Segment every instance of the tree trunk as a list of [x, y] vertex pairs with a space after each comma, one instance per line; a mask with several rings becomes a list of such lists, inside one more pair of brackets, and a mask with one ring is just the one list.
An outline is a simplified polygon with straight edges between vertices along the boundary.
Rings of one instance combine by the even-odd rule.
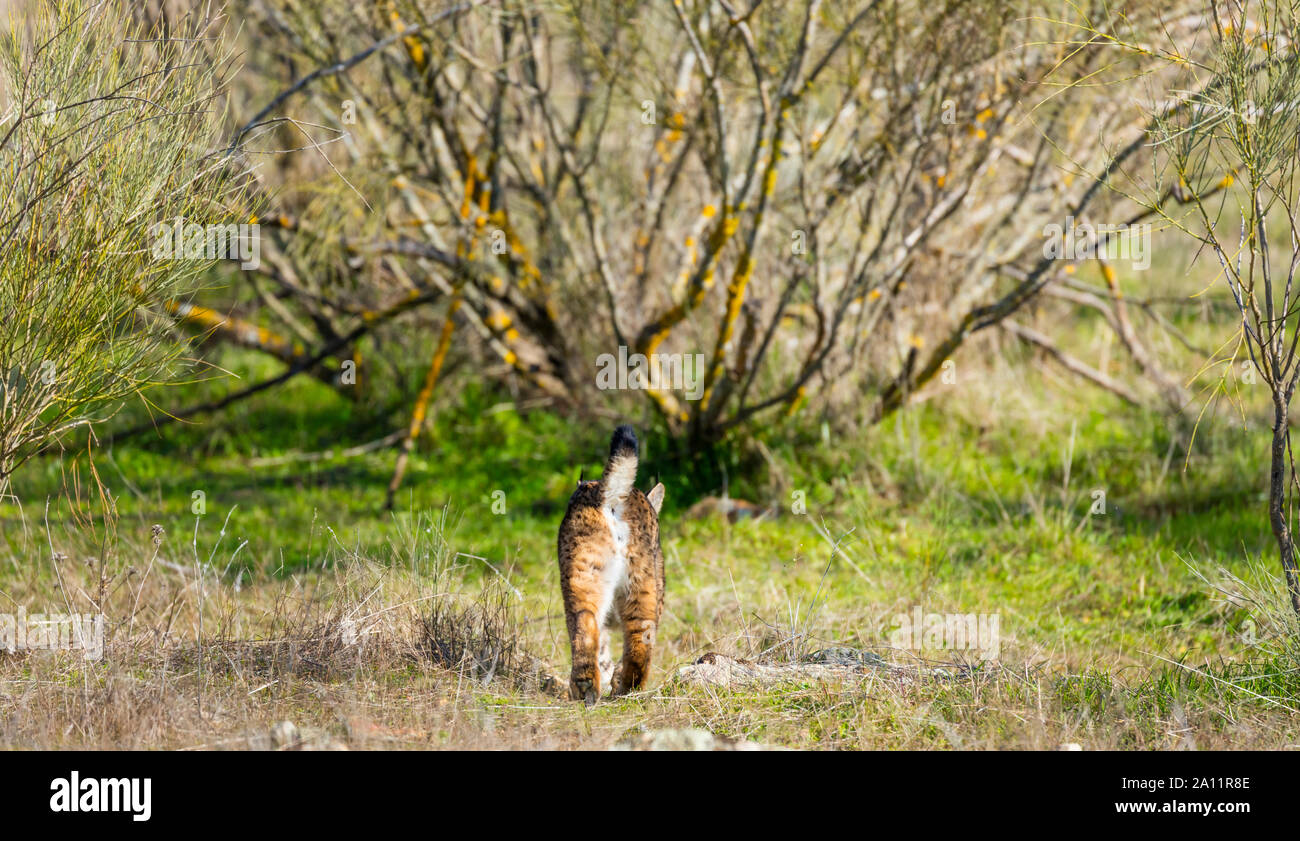
[[1287, 482], [1287, 447], [1289, 432], [1287, 420], [1288, 409], [1285, 400], [1281, 395], [1274, 395], [1275, 418], [1271, 451], [1270, 485], [1269, 498], [1269, 517], [1274, 535], [1279, 547], [1280, 557], [1292, 606], [1298, 616], [1300, 616], [1300, 575], [1297, 571], [1295, 548], [1285, 509], [1285, 501]]

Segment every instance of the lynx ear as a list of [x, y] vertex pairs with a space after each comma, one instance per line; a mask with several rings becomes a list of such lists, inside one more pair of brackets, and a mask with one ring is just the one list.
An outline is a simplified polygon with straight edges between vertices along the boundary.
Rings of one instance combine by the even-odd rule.
[[665, 488], [662, 483], [658, 483], [649, 493], [647, 497], [656, 515], [656, 517], [659, 513], [663, 502], [665, 492]]

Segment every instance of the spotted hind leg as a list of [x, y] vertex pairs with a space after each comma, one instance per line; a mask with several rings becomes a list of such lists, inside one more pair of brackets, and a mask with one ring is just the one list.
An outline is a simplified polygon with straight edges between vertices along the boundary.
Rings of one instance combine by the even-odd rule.
[[658, 629], [658, 597], [651, 581], [634, 588], [624, 603], [621, 616], [624, 636], [622, 659], [613, 676], [612, 694], [619, 695], [643, 687], [649, 676], [653, 649]]
[[584, 701], [588, 706], [595, 703], [604, 686], [598, 664], [598, 655], [602, 636], [598, 621], [600, 593], [600, 568], [602, 557], [598, 549], [573, 552], [561, 561], [565, 577], [562, 584], [566, 615], [566, 624], [571, 648], [572, 662], [570, 681], [570, 694], [573, 699]]

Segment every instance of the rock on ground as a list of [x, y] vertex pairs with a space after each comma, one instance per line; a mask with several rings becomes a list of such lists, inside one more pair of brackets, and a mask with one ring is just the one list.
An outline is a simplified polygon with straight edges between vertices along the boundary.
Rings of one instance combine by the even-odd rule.
[[906, 681], [922, 675], [948, 678], [962, 676], [966, 670], [960, 665], [933, 667], [891, 665], [876, 653], [847, 648], [831, 648], [816, 652], [800, 662], [762, 663], [735, 658], [712, 652], [705, 654], [694, 663], [678, 669], [678, 679], [686, 684], [713, 686], [761, 686], [800, 681], [860, 679], [869, 675], [889, 675]]
[[641, 751], [748, 751], [770, 749], [757, 743], [744, 740], [735, 740], [717, 736], [706, 730], [694, 728], [656, 730], [632, 733], [624, 736], [611, 750]]

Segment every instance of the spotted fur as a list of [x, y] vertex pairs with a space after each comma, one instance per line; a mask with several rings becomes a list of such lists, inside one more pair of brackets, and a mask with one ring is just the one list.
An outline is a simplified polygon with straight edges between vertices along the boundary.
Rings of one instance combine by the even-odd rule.
[[[637, 441], [631, 427], [620, 426], [611, 437], [610, 454], [600, 481], [579, 481], [560, 527], [557, 546], [567, 629], [572, 653], [570, 696], [593, 705], [607, 686], [615, 696], [643, 686], [649, 675], [652, 652], [662, 611], [664, 587], [664, 563], [658, 533], [658, 516], [665, 489], [660, 483], [647, 495], [634, 487], [638, 457]], [[621, 662], [615, 667], [609, 651], [609, 628], [622, 627], [624, 640]]]

